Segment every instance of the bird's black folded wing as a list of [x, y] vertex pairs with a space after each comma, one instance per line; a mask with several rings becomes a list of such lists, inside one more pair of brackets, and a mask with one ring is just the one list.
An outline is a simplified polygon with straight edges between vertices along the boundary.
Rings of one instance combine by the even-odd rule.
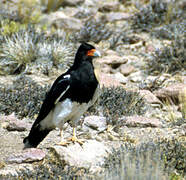
[[46, 95], [46, 97], [42, 105], [38, 116], [34, 124], [36, 124], [38, 123], [45, 118], [54, 107], [58, 100], [63, 96], [70, 86], [70, 79], [67, 75], [67, 77], [63, 76], [58, 77], [52, 86], [50, 90]]

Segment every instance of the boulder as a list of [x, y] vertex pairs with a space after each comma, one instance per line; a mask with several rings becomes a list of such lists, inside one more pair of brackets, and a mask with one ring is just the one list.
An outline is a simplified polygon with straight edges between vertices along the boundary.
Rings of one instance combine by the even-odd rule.
[[31, 125], [30, 124], [25, 122], [24, 120], [20, 120], [16, 117], [14, 113], [11, 114], [7, 116], [3, 115], [0, 117], [2, 122], [2, 126], [3, 128], [8, 130], [9, 131], [26, 131], [26, 129], [30, 129]]
[[160, 99], [163, 100], [168, 99], [170, 103], [170, 100], [174, 102], [176, 104], [178, 104], [179, 100], [182, 101], [183, 97], [185, 97], [186, 91], [186, 85], [182, 83], [175, 83], [177, 84], [173, 84], [166, 86], [168, 87], [164, 87], [161, 89], [155, 91], [152, 93]]
[[149, 118], [141, 116], [137, 116], [135, 115], [133, 116], [129, 116], [123, 117], [118, 121], [120, 121], [120, 125], [122, 126], [133, 127], [162, 127], [162, 123], [159, 119], [155, 118]]
[[44, 153], [42, 150], [34, 148], [29, 148], [31, 149], [27, 149], [19, 153], [11, 155], [11, 156], [7, 158], [7, 162], [10, 163], [25, 163], [39, 161], [43, 159], [44, 159], [45, 155], [45, 151]]
[[139, 92], [142, 97], [144, 97], [147, 102], [151, 104], [161, 104], [161, 101], [152, 93], [148, 90], [140, 90]]
[[124, 76], [128, 76], [130, 74], [135, 71], [135, 70], [134, 66], [133, 66], [129, 64], [122, 64], [120, 67], [120, 71]]
[[100, 132], [104, 131], [107, 127], [106, 120], [106, 118], [105, 117], [97, 116], [89, 116], [85, 117], [84, 121], [83, 126], [86, 126], [94, 130], [96, 130]]
[[111, 12], [107, 14], [106, 17], [107, 21], [109, 22], [120, 21], [124, 20], [128, 20], [131, 16], [129, 13], [117, 12]]
[[106, 2], [101, 5], [101, 6], [98, 10], [101, 12], [106, 12], [117, 11], [119, 8], [119, 3], [117, 2]]
[[68, 147], [60, 146], [55, 146], [51, 148], [58, 154], [61, 161], [71, 166], [82, 168], [86, 168], [93, 172], [94, 171], [100, 166], [104, 164], [104, 158], [108, 156], [109, 148], [102, 143], [95, 140], [88, 140], [81, 146], [77, 143], [69, 145]]

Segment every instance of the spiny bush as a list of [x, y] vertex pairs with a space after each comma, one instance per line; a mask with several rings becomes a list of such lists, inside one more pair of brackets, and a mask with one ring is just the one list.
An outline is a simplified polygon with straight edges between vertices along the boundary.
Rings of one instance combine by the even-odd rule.
[[146, 68], [149, 74], [172, 73], [170, 74], [173, 74], [177, 72], [182, 72], [186, 66], [186, 60], [185, 62], [186, 52], [185, 50], [186, 46], [186, 39], [183, 37], [177, 37], [176, 40], [172, 42], [170, 46], [164, 46], [164, 48], [158, 50], [152, 55], [150, 57], [147, 62], [147, 68]]
[[1, 101], [0, 106], [0, 112], [5, 114], [8, 115], [14, 112], [20, 118], [28, 117], [33, 118], [38, 114], [41, 104], [49, 87], [50, 86], [45, 86], [43, 87], [39, 85], [31, 79], [25, 76], [21, 76], [14, 80], [12, 85], [6, 86], [2, 84], [0, 84], [0, 97]]
[[47, 60], [53, 64], [51, 65], [59, 68], [63, 68], [66, 69], [67, 67], [71, 65], [74, 57], [75, 49], [75, 45], [72, 44], [68, 37], [69, 37], [67, 33], [63, 32], [62, 31], [62, 35], [60, 37], [57, 35], [55, 35], [55, 34], [43, 41], [41, 41], [37, 44], [38, 50], [38, 59], [45, 59], [43, 60], [49, 59]]
[[80, 32], [75, 33], [73, 38], [75, 41], [82, 42], [86, 42], [91, 41], [95, 43], [98, 43], [103, 40], [107, 40], [110, 36], [112, 33], [112, 32], [107, 25], [104, 19], [102, 19], [96, 20], [96, 19], [92, 17], [85, 21], [83, 28], [79, 31]]
[[20, 31], [11, 35], [2, 37], [2, 43], [0, 46], [0, 74], [13, 74], [18, 73], [27, 72], [28, 69], [26, 68], [28, 64], [33, 64], [28, 68], [30, 69], [34, 68], [42, 72], [45, 72], [52, 69], [53, 67], [66, 69], [66, 67], [72, 64], [72, 60], [74, 56], [74, 50], [75, 50], [74, 46], [70, 41], [67, 34], [64, 32], [62, 33], [63, 35], [59, 37], [59, 36], [55, 34], [48, 36], [44, 33], [40, 33], [36, 31], [34, 27], [32, 28], [28, 28]]
[[89, 109], [89, 114], [93, 114], [102, 115], [107, 117], [107, 122], [110, 124], [114, 124], [118, 123], [118, 119], [123, 116], [135, 115], [136, 114], [141, 115], [145, 113], [148, 107], [144, 100], [137, 92], [127, 91], [124, 88], [120, 87], [112, 87], [108, 88], [104, 86], [101, 90], [101, 94], [98, 101], [94, 106]]
[[162, 26], [156, 28], [155, 27], [151, 33], [152, 36], [154, 36], [159, 39], [163, 39], [174, 40], [178, 38], [182, 38], [182, 36], [184, 37], [186, 26], [186, 21], [184, 20], [185, 21], [178, 22], [174, 22], [170, 24], [166, 24]]
[[132, 19], [132, 28], [137, 31], [150, 31], [153, 26], [155, 26], [159, 25], [163, 22], [165, 22], [168, 8], [168, 3], [164, 1], [160, 0], [153, 0], [148, 3], [148, 4], [141, 7], [139, 7], [139, 12], [135, 13], [135, 14]]
[[18, 33], [14, 33], [10, 36], [5, 36], [4, 38], [4, 42], [1, 44], [0, 49], [0, 61], [1, 67], [5, 66], [5, 68], [10, 68], [9, 73], [12, 74], [19, 70], [20, 67], [26, 67], [27, 64], [35, 60], [37, 52], [36, 53], [35, 42], [35, 37], [31, 36], [29, 32], [19, 31]]

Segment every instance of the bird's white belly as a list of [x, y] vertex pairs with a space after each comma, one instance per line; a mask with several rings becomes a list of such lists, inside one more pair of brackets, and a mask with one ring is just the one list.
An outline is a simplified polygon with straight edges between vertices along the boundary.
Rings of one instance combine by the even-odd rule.
[[73, 102], [69, 99], [67, 99], [62, 102], [58, 102], [53, 110], [49, 113], [45, 119], [40, 122], [41, 126], [43, 129], [48, 128], [53, 128], [57, 127], [61, 129], [65, 123], [66, 122], [70, 120], [71, 124], [75, 126], [77, 122], [80, 118], [83, 113], [88, 109], [89, 105], [86, 103], [81, 103]]
[[88, 105], [85, 103], [80, 104], [76, 102], [73, 102], [69, 99], [67, 99], [62, 102], [59, 102], [56, 106], [53, 112], [53, 117], [52, 121], [55, 127], [62, 128], [65, 122], [70, 121], [72, 125], [75, 125], [76, 121], [78, 121], [83, 113], [88, 109]]
[[56, 127], [62, 129], [65, 122], [70, 121], [70, 123], [75, 127], [77, 122], [86, 110], [95, 103], [96, 100], [99, 93], [99, 86], [98, 86], [92, 99], [89, 103], [81, 103], [73, 102], [69, 99], [65, 99], [65, 100], [56, 104], [54, 109], [51, 111], [50, 112], [45, 119], [40, 122], [42, 128], [45, 129], [45, 128], [52, 129]]

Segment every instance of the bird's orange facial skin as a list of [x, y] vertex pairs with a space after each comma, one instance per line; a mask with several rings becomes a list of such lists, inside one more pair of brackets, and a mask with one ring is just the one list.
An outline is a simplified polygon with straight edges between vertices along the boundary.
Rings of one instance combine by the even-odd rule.
[[94, 51], [95, 53], [96, 49], [92, 49], [87, 52], [87, 56], [94, 56]]

